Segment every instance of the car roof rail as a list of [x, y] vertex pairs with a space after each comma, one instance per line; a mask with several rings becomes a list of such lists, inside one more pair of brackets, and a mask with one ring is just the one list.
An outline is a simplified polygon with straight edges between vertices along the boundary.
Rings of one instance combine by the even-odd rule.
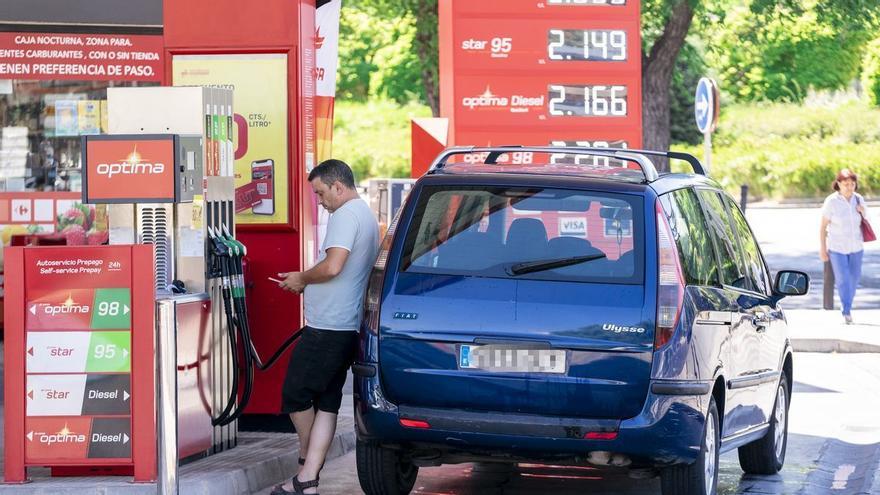
[[666, 152], [623, 148], [621, 149], [609, 148], [573, 147], [545, 146], [528, 146], [511, 145], [507, 146], [483, 147], [470, 146], [452, 147], [446, 149], [437, 156], [429, 168], [427, 174], [438, 173], [447, 165], [448, 160], [451, 156], [479, 153], [487, 153], [486, 159], [482, 163], [493, 165], [497, 163], [497, 159], [503, 154], [507, 153], [524, 152], [562, 154], [576, 154], [609, 157], [632, 162], [638, 165], [645, 177], [646, 182], [653, 182], [659, 178], [659, 174], [649, 156], [662, 156], [672, 159], [676, 159], [688, 162], [696, 174], [706, 175], [705, 170], [699, 160], [691, 154], [671, 151]]

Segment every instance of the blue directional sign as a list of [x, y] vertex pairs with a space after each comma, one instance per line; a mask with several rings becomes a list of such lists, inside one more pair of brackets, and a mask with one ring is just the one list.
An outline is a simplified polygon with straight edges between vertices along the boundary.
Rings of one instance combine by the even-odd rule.
[[711, 79], [703, 77], [699, 81], [695, 95], [695, 118], [697, 126], [700, 132], [704, 133], [708, 133], [713, 131], [718, 118], [717, 113], [717, 87]]

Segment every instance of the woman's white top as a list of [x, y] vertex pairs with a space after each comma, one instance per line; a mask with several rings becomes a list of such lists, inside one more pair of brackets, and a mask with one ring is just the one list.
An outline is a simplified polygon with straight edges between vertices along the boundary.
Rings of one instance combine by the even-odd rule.
[[868, 210], [861, 195], [854, 193], [848, 201], [840, 192], [835, 192], [825, 199], [822, 209], [822, 216], [829, 220], [827, 231], [826, 246], [828, 250], [843, 254], [849, 254], [863, 250], [863, 239], [861, 231], [861, 217], [856, 208], [860, 203], [865, 209], [866, 215]]

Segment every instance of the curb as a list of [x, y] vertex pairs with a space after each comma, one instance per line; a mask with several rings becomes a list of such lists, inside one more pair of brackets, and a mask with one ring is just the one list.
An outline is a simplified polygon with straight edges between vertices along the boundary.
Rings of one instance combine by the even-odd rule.
[[[274, 458], [249, 460], [240, 467], [210, 479], [192, 480], [181, 480], [179, 487], [179, 493], [189, 495], [242, 495], [260, 492], [295, 475], [299, 453], [298, 447]], [[344, 433], [337, 432], [326, 457], [327, 461], [344, 455], [355, 448], [356, 436], [354, 429], [346, 429]]]
[[799, 339], [795, 338], [790, 340], [794, 352], [838, 353], [880, 353], [880, 345], [861, 342], [834, 339], [810, 338]]

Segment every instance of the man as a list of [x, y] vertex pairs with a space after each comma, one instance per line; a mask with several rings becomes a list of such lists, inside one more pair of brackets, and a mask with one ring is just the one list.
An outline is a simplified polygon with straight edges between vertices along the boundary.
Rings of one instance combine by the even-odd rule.
[[303, 293], [306, 323], [300, 340], [291, 355], [282, 393], [282, 411], [289, 413], [299, 436], [301, 453], [299, 473], [289, 482], [276, 486], [273, 495], [317, 493], [318, 477], [334, 435], [348, 368], [353, 361], [362, 310], [363, 295], [369, 274], [377, 255], [379, 243], [378, 225], [369, 207], [359, 196], [355, 188], [353, 173], [346, 163], [330, 158], [311, 170], [308, 179], [322, 206], [331, 213], [317, 265], [303, 272], [279, 273], [281, 287], [296, 293]]

